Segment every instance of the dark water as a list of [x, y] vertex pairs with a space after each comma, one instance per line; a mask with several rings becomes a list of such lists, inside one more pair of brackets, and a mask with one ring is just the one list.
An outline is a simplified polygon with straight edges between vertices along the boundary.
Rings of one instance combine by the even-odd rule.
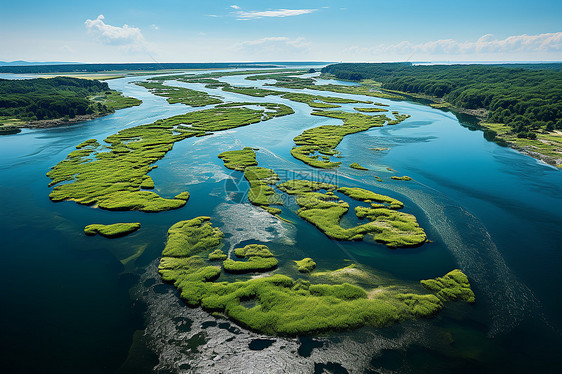
[[[180, 220], [209, 214], [226, 235], [227, 249], [242, 243], [267, 242], [280, 256], [280, 269], [291, 276], [292, 260], [313, 257], [321, 270], [335, 269], [356, 261], [377, 271], [383, 281], [414, 285], [421, 279], [439, 276], [459, 266], [469, 276], [476, 294], [477, 304], [450, 303], [435, 319], [409, 322], [381, 330], [369, 329], [317, 338], [307, 337], [285, 341], [250, 335], [237, 349], [255, 358], [281, 357], [294, 346], [292, 357], [311, 372], [558, 372], [561, 368], [562, 298], [562, 244], [562, 172], [484, 139], [482, 132], [460, 123], [455, 115], [415, 103], [375, 99], [413, 117], [397, 126], [379, 128], [346, 137], [338, 148], [342, 153], [342, 167], [336, 172], [316, 171], [290, 157], [293, 138], [305, 129], [325, 124], [341, 124], [339, 120], [310, 116], [310, 107], [275, 97], [252, 98], [214, 90], [207, 90], [233, 101], [281, 102], [294, 108], [295, 114], [258, 124], [177, 143], [152, 173], [157, 193], [168, 198], [188, 189], [192, 197], [183, 209], [155, 214], [102, 211], [70, 202], [51, 203], [46, 172], [85, 139], [101, 139], [122, 129], [193, 110], [181, 104], [173, 105], [128, 82], [140, 77], [108, 81], [110, 86], [145, 101], [140, 107], [125, 109], [104, 118], [56, 129], [26, 130], [19, 134], [0, 137], [0, 205], [2, 306], [0, 316], [2, 364], [6, 372], [83, 373], [149, 371], [158, 361], [157, 338], [148, 333], [158, 317], [148, 299], [133, 295], [132, 289], [152, 289], [155, 295], [181, 308], [173, 289], [148, 276], [163, 247], [168, 227]], [[217, 153], [246, 146], [256, 147], [259, 165], [275, 169], [283, 180], [302, 175], [345, 185], [363, 187], [400, 199], [406, 204], [405, 211], [416, 215], [432, 242], [415, 249], [391, 250], [371, 242], [345, 243], [332, 241], [296, 216], [294, 203], [288, 201], [282, 215], [296, 224], [283, 223], [247, 203], [244, 182], [236, 183], [241, 174], [225, 169]], [[205, 321], [205, 327], [196, 324], [197, 310], [188, 317], [172, 317], [180, 333], [190, 334], [184, 355], [223, 362], [207, 348], [212, 335], [210, 330], [232, 335], [232, 345], [247, 333], [221, 319]], [[82, 235], [86, 224], [141, 221], [141, 231], [116, 240]], [[257, 85], [234, 75], [223, 80], [239, 85]], [[409, 175], [415, 182], [391, 181], [390, 175]], [[354, 161], [370, 169], [367, 173], [347, 167]], [[176, 369], [197, 371], [193, 362], [176, 365]], [[350, 346], [359, 352], [355, 358], [349, 356]], [[166, 344], [180, 344], [171, 337]], [[326, 93], [331, 96], [349, 97], [349, 95]], [[343, 105], [347, 111], [358, 105]], [[373, 176], [385, 179], [379, 184]]]

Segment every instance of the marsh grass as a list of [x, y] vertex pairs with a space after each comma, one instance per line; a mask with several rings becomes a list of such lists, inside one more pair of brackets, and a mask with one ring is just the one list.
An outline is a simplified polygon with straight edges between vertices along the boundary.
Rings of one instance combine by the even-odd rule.
[[233, 103], [227, 106], [193, 112], [160, 120], [150, 124], [125, 129], [104, 139], [108, 146], [100, 147], [93, 142], [83, 144], [50, 170], [47, 175], [51, 180], [50, 186], [55, 186], [49, 197], [55, 202], [69, 200], [86, 205], [96, 205], [100, 208], [111, 210], [137, 210], [147, 212], [156, 212], [179, 208], [185, 205], [189, 197], [189, 192], [183, 192], [172, 199], [163, 198], [151, 191], [139, 190], [151, 186], [147, 174], [155, 167], [153, 164], [164, 157], [172, 148], [174, 143], [193, 136], [203, 136], [214, 132], [257, 123], [276, 117], [293, 113], [292, 109], [282, 104], [253, 104], [261, 106], [264, 110], [248, 109], [242, 104]]
[[438, 298], [443, 301], [449, 301], [462, 300], [471, 303], [475, 303], [475, 295], [471, 288], [470, 283], [466, 275], [460, 269], [455, 269], [444, 276], [433, 279], [419, 281], [423, 287], [436, 293]]
[[391, 176], [391, 179], [395, 180], [410, 181], [412, 180], [412, 178], [408, 176], [400, 176], [402, 177], [395, 176]]
[[[390, 248], [411, 247], [423, 244], [427, 238], [425, 233], [413, 215], [395, 211], [404, 207], [403, 203], [393, 198], [360, 188], [338, 187], [336, 185], [302, 180], [292, 180], [278, 185], [279, 189], [286, 193], [297, 196], [296, 202], [300, 206], [297, 215], [315, 226], [329, 237], [338, 240], [362, 240], [366, 234], [372, 235], [375, 241], [382, 243]], [[349, 210], [349, 205], [332, 192], [336, 190], [356, 200], [370, 203], [369, 207], [359, 206], [355, 208], [355, 214], [360, 219], [366, 219], [370, 222], [346, 229], [339, 224], [342, 218]], [[328, 191], [325, 193], [317, 192], [322, 190]]]
[[345, 136], [351, 134], [368, 130], [373, 127], [381, 127], [389, 119], [383, 115], [367, 115], [359, 113], [353, 113], [341, 111], [313, 111], [312, 115], [341, 119], [344, 125], [327, 125], [321, 126], [307, 130], [293, 139], [296, 145], [291, 151], [292, 156], [301, 161], [311, 166], [321, 168], [336, 168], [340, 166], [341, 162], [333, 162], [328, 158], [318, 158], [318, 153], [327, 156], [332, 156], [338, 154], [335, 149]]
[[141, 227], [141, 223], [117, 223], [108, 225], [100, 224], [91, 224], [85, 227], [84, 233], [89, 236], [93, 236], [99, 234], [105, 237], [111, 238], [115, 238], [124, 236], [136, 231]]
[[243, 171], [245, 179], [249, 182], [250, 187], [248, 193], [248, 198], [251, 203], [260, 207], [274, 215], [281, 213], [280, 209], [272, 207], [270, 205], [283, 205], [282, 199], [275, 191], [272, 186], [279, 182], [279, 177], [273, 170], [256, 166], [258, 165], [254, 149], [246, 146], [243, 150], [225, 151], [217, 156], [224, 161], [224, 166], [233, 170]]
[[136, 84], [149, 90], [153, 94], [159, 96], [166, 97], [168, 102], [171, 104], [180, 103], [194, 107], [199, 107], [209, 105], [218, 104], [224, 102], [220, 99], [212, 96], [205, 92], [179, 87], [166, 86], [160, 82], [137, 82]]
[[[343, 282], [334, 284], [316, 283], [277, 274], [241, 281], [217, 281], [221, 274], [220, 267], [212, 265], [197, 253], [213, 250], [217, 244], [215, 240], [193, 252], [193, 244], [187, 244], [188, 249], [178, 246], [176, 235], [179, 230], [186, 243], [194, 243], [205, 237], [219, 238], [222, 233], [203, 235], [198, 228], [208, 223], [208, 217], [199, 217], [192, 220], [180, 222], [171, 228], [166, 247], [174, 247], [183, 257], [168, 257], [163, 254], [158, 270], [164, 280], [172, 283], [179, 289], [181, 297], [188, 306], [195, 307], [200, 306], [209, 311], [221, 313], [243, 327], [266, 334], [292, 336], [358, 328], [365, 325], [381, 327], [406, 319], [432, 316], [443, 308], [443, 300], [432, 294], [419, 294], [412, 292], [399, 292], [390, 287], [371, 294], [361, 287]], [[223, 265], [225, 271], [244, 273], [271, 270], [275, 258], [267, 246], [254, 244], [235, 249], [235, 255], [248, 259], [246, 261], [224, 260]], [[305, 261], [308, 269], [313, 264], [305, 258], [297, 263]], [[336, 281], [341, 278], [331, 277]]]
[[365, 171], [370, 169], [366, 168], [355, 162], [354, 162], [349, 165], [352, 168], [359, 170], [363, 170]]
[[299, 272], [304, 273], [308, 273], [312, 272], [315, 268], [316, 266], [316, 262], [314, 262], [312, 258], [303, 258], [305, 259], [295, 261], [296, 264]]

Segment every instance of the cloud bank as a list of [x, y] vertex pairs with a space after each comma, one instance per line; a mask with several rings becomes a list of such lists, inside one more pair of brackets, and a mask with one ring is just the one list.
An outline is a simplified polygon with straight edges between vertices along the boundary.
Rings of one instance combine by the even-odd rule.
[[275, 37], [265, 37], [260, 39], [245, 41], [234, 45], [234, 49], [236, 52], [240, 52], [244, 55], [253, 58], [258, 58], [291, 59], [305, 58], [309, 54], [310, 44], [304, 38], [300, 37], [293, 39], [282, 36], [277, 36]]
[[104, 23], [104, 16], [100, 14], [95, 20], [86, 19], [85, 25], [89, 33], [96, 36], [103, 44], [112, 45], [130, 45], [139, 47], [144, 45], [145, 41], [140, 29], [135, 27], [131, 27], [125, 24], [121, 27], [114, 26]]
[[380, 45], [370, 48], [352, 47], [347, 50], [350, 53], [362, 55], [398, 55], [449, 56], [492, 55], [496, 55], [508, 57], [511, 55], [524, 53], [528, 54], [535, 53], [545, 54], [549, 53], [562, 51], [562, 32], [533, 35], [526, 34], [508, 37], [504, 39], [495, 39], [493, 35], [489, 34], [484, 35], [475, 41], [460, 42], [452, 39], [443, 39], [416, 44], [407, 41], [403, 41], [399, 43], [387, 45]]

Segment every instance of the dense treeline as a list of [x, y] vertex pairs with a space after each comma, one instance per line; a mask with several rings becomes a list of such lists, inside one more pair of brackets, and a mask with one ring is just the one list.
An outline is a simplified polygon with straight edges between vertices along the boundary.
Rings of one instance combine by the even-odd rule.
[[0, 116], [13, 117], [25, 120], [40, 120], [60, 118], [67, 116], [71, 118], [77, 115], [90, 114], [96, 112], [107, 113], [111, 110], [99, 103], [92, 103], [87, 97], [93, 94], [110, 90], [107, 83], [98, 81], [64, 77], [57, 77], [48, 79], [43, 78], [22, 80], [10, 80], [0, 79]]
[[185, 69], [240, 68], [273, 67], [277, 67], [268, 62], [267, 64], [261, 63], [121, 63], [113, 63], [109, 64], [69, 64], [47, 65], [2, 66], [0, 66], [0, 73], [30, 74], [39, 73], [83, 72], [125, 71], [148, 71], [166, 69]]
[[480, 65], [440, 65], [416, 66], [409, 63], [382, 63], [380, 64], [336, 64], [325, 67], [321, 72], [333, 75], [339, 79], [354, 80], [371, 79], [382, 82], [382, 88], [438, 97], [455, 106], [470, 109], [483, 108], [489, 111], [487, 121], [505, 123], [520, 137], [536, 138], [535, 131], [542, 129], [547, 130], [562, 129], [562, 64]]

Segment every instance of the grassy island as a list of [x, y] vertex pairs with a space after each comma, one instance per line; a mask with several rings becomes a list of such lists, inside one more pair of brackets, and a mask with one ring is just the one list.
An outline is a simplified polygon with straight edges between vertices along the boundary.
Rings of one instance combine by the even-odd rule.
[[281, 210], [270, 205], [283, 205], [281, 198], [275, 191], [272, 186], [276, 184], [279, 180], [278, 175], [273, 170], [257, 166], [255, 151], [249, 147], [245, 147], [244, 149], [224, 152], [217, 156], [225, 162], [224, 166], [230, 169], [244, 172], [244, 176], [251, 186], [248, 192], [248, 198], [252, 204], [259, 206], [274, 215], [280, 214]]
[[360, 113], [347, 112], [343, 111], [313, 111], [311, 115], [321, 116], [339, 119], [343, 120], [343, 125], [325, 125], [307, 130], [293, 139], [296, 145], [291, 151], [292, 156], [314, 167], [330, 169], [339, 167], [342, 162], [334, 162], [330, 161], [329, 156], [333, 156], [339, 154], [335, 149], [346, 135], [362, 132], [374, 127], [382, 127], [385, 123], [392, 124], [396, 124], [408, 117], [396, 117], [396, 120], [392, 120], [384, 115], [368, 115]]
[[55, 186], [50, 195], [52, 202], [71, 200], [83, 205], [95, 205], [100, 208], [111, 210], [137, 210], [147, 212], [156, 212], [179, 208], [185, 205], [189, 197], [188, 193], [184, 192], [170, 199], [161, 197], [152, 191], [141, 190], [142, 185], [151, 186], [146, 174], [154, 168], [154, 163], [164, 157], [172, 148], [174, 143], [193, 136], [203, 136], [214, 132], [257, 123], [279, 116], [294, 113], [290, 108], [281, 104], [253, 104], [261, 106], [264, 110], [249, 109], [238, 103], [232, 103], [227, 105], [163, 119], [150, 124], [125, 129], [105, 139], [106, 146], [99, 146], [97, 142], [82, 143], [80, 148], [70, 153], [65, 160], [61, 161], [48, 172], [47, 176], [52, 180], [49, 186]]
[[141, 224], [139, 223], [117, 223], [115, 224], [106, 225], [102, 224], [92, 224], [85, 227], [84, 233], [89, 236], [93, 236], [99, 234], [105, 237], [112, 238], [121, 237], [129, 234], [136, 231], [140, 228]]
[[255, 153], [253, 149], [249, 147], [246, 147], [242, 150], [238, 150], [222, 152], [217, 156], [224, 161], [224, 166], [230, 169], [240, 171], [244, 171], [245, 168], [249, 166], [254, 166], [258, 165]]
[[[186, 304], [192, 307], [200, 306], [208, 311], [222, 314], [239, 325], [264, 334], [292, 336], [330, 331], [354, 329], [366, 325], [381, 327], [407, 319], [432, 316], [444, 307], [444, 302], [436, 295], [418, 293], [414, 290], [378, 287], [375, 293], [350, 283], [314, 283], [277, 274], [252, 279], [216, 282], [222, 272], [220, 267], [214, 265], [202, 255], [215, 250], [222, 236], [219, 229], [201, 230], [201, 226], [210, 225], [207, 217], [199, 217], [192, 220], [180, 222], [171, 228], [159, 267], [159, 271], [163, 279], [175, 285]], [[258, 262], [252, 263], [252, 258], [277, 261], [266, 245], [250, 245], [234, 250], [237, 256], [243, 256], [247, 261], [224, 260], [223, 265], [225, 271], [231, 270], [245, 272], [254, 272]], [[177, 257], [169, 257], [170, 241]], [[206, 243], [194, 248], [194, 244], [203, 239]], [[185, 248], [178, 241], [178, 235], [185, 244]]]
[[210, 249], [214, 249], [220, 246], [223, 236], [222, 232], [217, 228], [213, 228], [210, 222], [210, 217], [201, 216], [190, 220], [181, 221], [173, 225], [168, 231], [168, 239], [165, 248], [161, 254], [165, 257], [188, 257]]
[[367, 107], [369, 108], [358, 107], [353, 108], [357, 111], [362, 112], [370, 113], [371, 112], [385, 112], [389, 111], [387, 109], [379, 108]]
[[[404, 206], [402, 202], [392, 198], [359, 188], [339, 188], [335, 185], [301, 180], [292, 180], [278, 185], [279, 189], [289, 194], [297, 195], [297, 204], [301, 207], [296, 213], [302, 218], [315, 226], [329, 237], [338, 240], [362, 240], [365, 234], [373, 235], [374, 240], [392, 248], [419, 246], [425, 242], [427, 238], [425, 233], [413, 215], [396, 211]], [[340, 220], [349, 211], [349, 205], [332, 192], [336, 190], [362, 202], [369, 203], [369, 207], [359, 206], [354, 210], [359, 219], [368, 219], [368, 223], [349, 228], [345, 228], [340, 225]], [[325, 193], [318, 192], [322, 190], [328, 191]], [[374, 200], [378, 203], [370, 203]]]
[[216, 249], [208, 255], [208, 259], [211, 261], [222, 261], [226, 259], [227, 257], [227, 255], [220, 249]]
[[402, 177], [395, 176], [391, 176], [391, 179], [395, 180], [410, 181], [412, 180], [412, 178], [408, 176], [400, 176]]
[[293, 139], [297, 147], [292, 148], [291, 153], [295, 158], [300, 160], [311, 166], [321, 168], [337, 168], [341, 163], [319, 158], [318, 154], [329, 156], [339, 154], [335, 149], [342, 140], [344, 136], [355, 133], [365, 131], [373, 127], [379, 127], [384, 125], [385, 121], [389, 120], [385, 115], [367, 115], [359, 113], [353, 113], [341, 111], [313, 111], [313, 115], [335, 118], [343, 120], [343, 125], [326, 125], [307, 130]]
[[316, 265], [312, 258], [303, 258], [305, 259], [295, 261], [296, 264], [298, 268], [298, 271], [302, 273], [309, 273], [313, 271], [315, 269]]
[[153, 94], [159, 96], [166, 97], [168, 102], [171, 104], [180, 103], [194, 107], [197, 107], [222, 103], [221, 99], [212, 96], [202, 91], [198, 91], [181, 87], [167, 86], [159, 82], [137, 82], [136, 84], [148, 89]]
[[354, 169], [360, 170], [364, 170], [365, 171], [370, 169], [366, 168], [355, 162], [354, 162], [349, 165], [349, 166]]
[[369, 96], [374, 97], [394, 99], [402, 99], [402, 96], [395, 94], [381, 91], [379, 86], [371, 85], [352, 86], [333, 84], [325, 84], [321, 85], [317, 84], [314, 78], [306, 78], [298, 77], [295, 73], [288, 72], [286, 73], [275, 73], [267, 75], [262, 75], [250, 76], [246, 78], [250, 80], [265, 79], [273, 79], [277, 81], [272, 84], [265, 84], [270, 86], [274, 86], [282, 88], [295, 89], [306, 89], [348, 94]]

